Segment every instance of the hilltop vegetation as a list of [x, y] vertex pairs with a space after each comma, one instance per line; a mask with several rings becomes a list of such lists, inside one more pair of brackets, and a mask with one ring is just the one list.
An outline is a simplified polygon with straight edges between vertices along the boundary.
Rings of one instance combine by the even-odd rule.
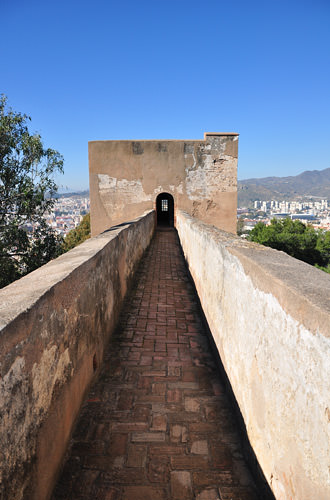
[[268, 226], [261, 222], [257, 223], [253, 230], [250, 233], [249, 238], [250, 240], [285, 252], [291, 256], [315, 266], [325, 271], [330, 273], [330, 232], [320, 230], [316, 230], [312, 227], [304, 224], [298, 220], [294, 221], [288, 218], [278, 220], [274, 218]]
[[45, 214], [50, 211], [54, 203], [54, 195], [57, 190], [57, 186], [53, 179], [53, 174], [57, 172], [63, 172], [63, 158], [56, 150], [44, 148], [40, 134], [31, 134], [28, 128], [29, 117], [7, 107], [7, 99], [3, 94], [0, 98], [0, 288], [12, 282], [39, 267], [58, 255], [60, 251], [61, 239], [46, 223]]
[[62, 248], [63, 253], [68, 251], [81, 243], [91, 237], [90, 228], [90, 215], [88, 212], [83, 218], [80, 224], [74, 229], [69, 232], [65, 238], [63, 243]]

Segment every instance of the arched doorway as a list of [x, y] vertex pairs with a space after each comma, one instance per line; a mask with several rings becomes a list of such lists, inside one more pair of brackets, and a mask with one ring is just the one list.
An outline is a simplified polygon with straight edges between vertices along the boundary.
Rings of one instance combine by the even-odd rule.
[[174, 200], [172, 195], [168, 193], [162, 193], [157, 196], [156, 202], [157, 224], [159, 226], [168, 226], [172, 227], [174, 224]]

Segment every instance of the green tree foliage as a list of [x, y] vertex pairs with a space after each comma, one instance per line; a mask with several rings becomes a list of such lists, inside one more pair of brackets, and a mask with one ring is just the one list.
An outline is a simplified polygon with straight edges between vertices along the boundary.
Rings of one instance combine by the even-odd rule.
[[328, 263], [330, 264], [330, 231], [320, 231], [318, 237], [316, 248], [320, 253], [322, 257], [323, 263], [324, 265]]
[[243, 217], [239, 217], [237, 221], [237, 235], [241, 236], [243, 234], [244, 224], [244, 219]]
[[7, 99], [3, 94], [0, 98], [0, 288], [42, 265], [58, 255], [60, 251], [61, 240], [46, 223], [45, 214], [50, 211], [54, 203], [53, 195], [57, 192], [57, 187], [53, 177], [54, 172], [63, 172], [63, 158], [56, 150], [43, 148], [41, 137], [37, 134], [30, 134], [27, 124], [30, 119], [28, 116], [7, 108]]
[[317, 231], [312, 227], [304, 224], [298, 220], [292, 220], [288, 218], [278, 220], [274, 218], [268, 227], [264, 223], [258, 222], [250, 234], [249, 239], [259, 243], [276, 249], [281, 250], [298, 259], [319, 267], [327, 267], [330, 262], [330, 233], [323, 231]]
[[73, 248], [81, 243], [87, 239], [91, 237], [90, 230], [90, 215], [88, 212], [83, 218], [79, 225], [68, 233], [64, 240], [62, 247], [63, 253]]
[[330, 274], [330, 265], [329, 263], [327, 267], [321, 266], [317, 264], [315, 264], [315, 267], [319, 268], [317, 269], [321, 269], [321, 270]]

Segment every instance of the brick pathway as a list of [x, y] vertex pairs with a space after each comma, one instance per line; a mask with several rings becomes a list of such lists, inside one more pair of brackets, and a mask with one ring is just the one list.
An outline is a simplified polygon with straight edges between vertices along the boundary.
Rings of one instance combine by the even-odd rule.
[[167, 499], [230, 500], [255, 500], [260, 499], [241, 453], [239, 437], [235, 429], [235, 421], [221, 381], [218, 374], [201, 320], [194, 290], [186, 271], [176, 231], [158, 231], [138, 271], [136, 286], [123, 310], [120, 326], [109, 347], [99, 379], [92, 389], [83, 407], [63, 472], [55, 489], [53, 500], [102, 500], [163, 500]]

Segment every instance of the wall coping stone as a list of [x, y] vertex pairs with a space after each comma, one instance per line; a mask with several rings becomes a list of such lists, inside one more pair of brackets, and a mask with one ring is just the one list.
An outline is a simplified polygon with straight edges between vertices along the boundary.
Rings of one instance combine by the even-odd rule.
[[9, 323], [15, 319], [21, 314], [26, 312], [47, 292], [67, 277], [84, 263], [93, 257], [122, 232], [127, 230], [131, 224], [137, 222], [153, 211], [151, 210], [145, 212], [142, 216], [137, 218], [132, 221], [110, 228], [97, 236], [89, 239], [76, 247], [25, 276], [10, 284], [0, 290], [0, 339], [1, 337], [1, 332]]
[[201, 142], [206, 141], [208, 137], [218, 137], [235, 136], [239, 136], [239, 133], [233, 132], [204, 132], [204, 139], [124, 139], [96, 140], [88, 141], [89, 144], [95, 143], [110, 142], [128, 142], [126, 143], [133, 142], [177, 142], [181, 143], [186, 142]]
[[330, 276], [323, 271], [290, 256], [284, 252], [252, 242], [247, 241], [236, 235], [231, 234], [194, 218], [185, 212], [179, 212], [190, 221], [191, 225], [201, 229], [210, 235], [208, 236], [223, 246], [232, 254], [239, 258], [244, 270], [250, 277], [255, 286], [261, 289], [266, 293], [270, 293], [275, 296], [284, 310], [299, 322], [304, 324], [309, 330], [315, 334], [319, 332], [330, 339]]
[[149, 210], [142, 215], [131, 221], [114, 226], [15, 282], [0, 290], [0, 449], [0, 496], [17, 500], [49, 499], [69, 440], [71, 432], [85, 393], [99, 370], [103, 357], [104, 350], [117, 324], [124, 298], [143, 253], [150, 243], [155, 227], [155, 215], [153, 210]]
[[184, 254], [192, 276], [214, 341], [244, 422], [246, 432], [264, 476], [277, 500], [311, 498], [330, 499], [329, 467], [330, 445], [330, 415], [329, 404], [330, 382], [330, 280], [328, 274], [308, 264], [293, 258], [284, 253], [243, 239], [206, 224], [181, 211], [177, 211], [177, 227]]

